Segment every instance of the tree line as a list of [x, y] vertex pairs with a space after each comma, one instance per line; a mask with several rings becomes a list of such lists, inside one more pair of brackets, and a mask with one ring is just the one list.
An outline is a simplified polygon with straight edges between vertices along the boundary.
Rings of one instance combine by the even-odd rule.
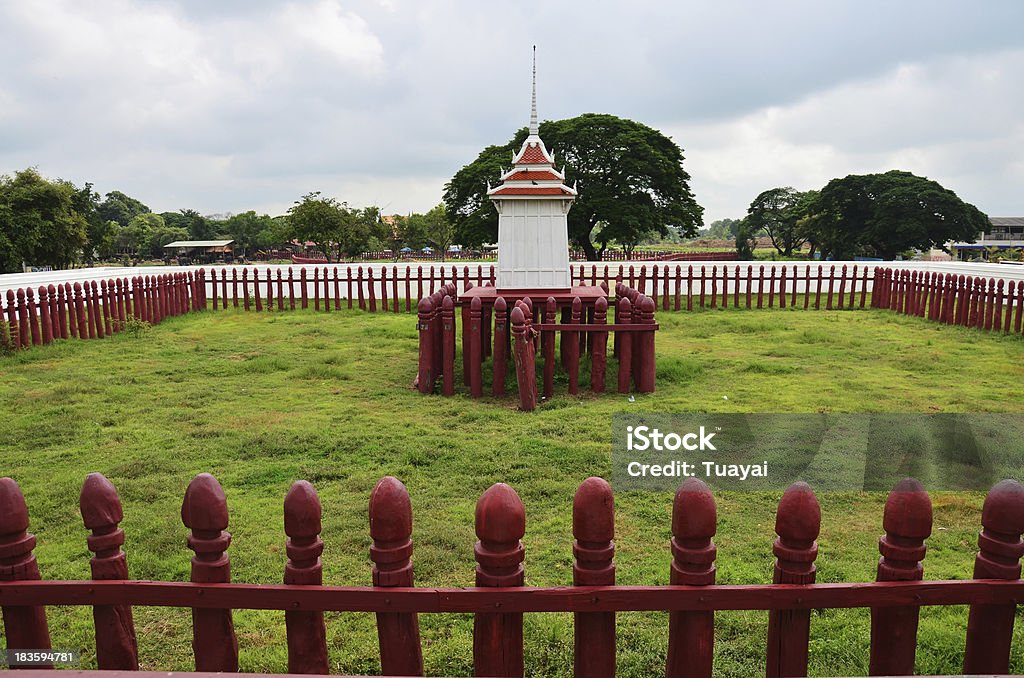
[[67, 179], [49, 180], [32, 167], [10, 175], [0, 175], [0, 273], [20, 272], [24, 266], [63, 268], [115, 260], [162, 259], [165, 245], [180, 240], [234, 240], [235, 255], [247, 259], [269, 250], [310, 242], [329, 259], [358, 256], [363, 251], [374, 250], [433, 247], [444, 253], [453, 243], [453, 229], [441, 205], [425, 213], [383, 219], [377, 207], [356, 208], [315, 191], [300, 198], [284, 215], [272, 216], [251, 211], [220, 217], [202, 215], [194, 209], [155, 213], [142, 201], [115, 190], [101, 196], [89, 182], [80, 188]]

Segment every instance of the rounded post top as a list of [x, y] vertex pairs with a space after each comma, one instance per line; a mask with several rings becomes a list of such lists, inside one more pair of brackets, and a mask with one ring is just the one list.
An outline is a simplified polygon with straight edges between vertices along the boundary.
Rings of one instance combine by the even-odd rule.
[[675, 537], [682, 539], [709, 539], [717, 533], [717, 509], [713, 494], [705, 482], [695, 477], [689, 477], [681, 484], [674, 496], [672, 518], [672, 532]]
[[1024, 488], [1019, 481], [1009, 479], [1005, 479], [996, 484], [989, 492], [984, 501], [981, 520], [984, 527], [989, 530], [1003, 534], [1012, 535], [1021, 535], [1024, 531]]
[[226, 497], [220, 484], [210, 473], [200, 473], [189, 484], [184, 497], [181, 512], [182, 520], [185, 526], [195, 531], [222, 531], [228, 527], [228, 511]]
[[92, 530], [114, 526], [120, 523], [123, 518], [123, 512], [121, 502], [115, 486], [101, 473], [89, 473], [83, 484], [80, 495], [80, 510], [85, 528]]
[[51, 295], [56, 293], [56, 288], [53, 284], [49, 284], [47, 290], [48, 288], [48, 291]]
[[11, 477], [2, 477], [0, 481], [0, 536], [7, 535], [17, 535], [27, 530], [29, 523], [29, 517], [26, 502], [18, 484]]
[[617, 305], [617, 310], [621, 313], [626, 313], [631, 312], [632, 308], [632, 304], [628, 296], [622, 296], [618, 298]]
[[504, 483], [496, 483], [486, 490], [478, 500], [475, 512], [475, 532], [480, 541], [502, 543], [513, 543], [521, 539], [525, 533], [525, 510], [521, 500], [513, 488]]
[[6, 297], [9, 302], [13, 302], [15, 295], [14, 291], [12, 289], [8, 289], [6, 293]]
[[556, 308], [556, 301], [553, 296], [549, 296], [546, 300], [545, 305], [546, 310], [553, 312]]
[[444, 296], [442, 303], [442, 310], [445, 312], [454, 311], [454, 302], [451, 296]]
[[571, 308], [573, 313], [578, 314], [582, 311], [582, 301], [578, 296], [573, 298], [572, 304]]
[[293, 538], [302, 538], [315, 537], [321, 533], [321, 503], [313, 485], [306, 480], [298, 480], [293, 483], [284, 500], [284, 528], [287, 535]]
[[493, 307], [495, 311], [500, 312], [505, 312], [507, 309], [507, 303], [503, 296], [499, 296], [495, 299]]
[[798, 481], [788, 487], [784, 493], [779, 503], [776, 516], [775, 531], [783, 540], [795, 542], [812, 542], [817, 539], [820, 531], [821, 517], [820, 505], [813, 490], [806, 482]]
[[481, 311], [482, 307], [482, 302], [480, 297], [473, 297], [471, 301], [470, 306], [471, 311], [477, 312]]
[[412, 512], [411, 501], [406, 487], [401, 481], [391, 476], [385, 476], [379, 480], [370, 495], [368, 512], [372, 540], [389, 542], [407, 539], [412, 535]]
[[640, 301], [639, 307], [641, 311], [646, 314], [653, 314], [655, 307], [654, 301], [651, 297], [644, 295]]
[[578, 541], [591, 543], [611, 541], [614, 537], [614, 498], [612, 489], [607, 481], [599, 477], [589, 477], [580, 484], [574, 496], [573, 505], [573, 535]]
[[[17, 296], [20, 302], [23, 302], [25, 298], [25, 292], [23, 288], [19, 288], [17, 292]], [[76, 288], [78, 286], [77, 282], [76, 284]]]
[[932, 506], [930, 497], [920, 482], [913, 478], [905, 478], [897, 483], [888, 496], [885, 506], [883, 520], [883, 528], [887, 534], [905, 538], [922, 540], [930, 536], [932, 527]]
[[518, 325], [520, 326], [525, 325], [525, 315], [521, 307], [517, 305], [511, 312], [511, 321], [514, 325]]
[[608, 301], [606, 297], [599, 297], [595, 303], [595, 312], [607, 312], [608, 305]]
[[430, 313], [434, 310], [434, 305], [430, 297], [424, 297], [419, 300], [417, 307], [418, 313]]

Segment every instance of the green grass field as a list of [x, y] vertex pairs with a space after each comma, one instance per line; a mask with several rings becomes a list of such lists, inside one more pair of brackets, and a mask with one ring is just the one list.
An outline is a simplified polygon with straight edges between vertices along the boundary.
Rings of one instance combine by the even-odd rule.
[[[568, 397], [563, 374], [554, 399], [530, 414], [516, 412], [514, 400], [426, 397], [410, 389], [416, 370], [416, 323], [413, 315], [211, 312], [168, 320], [139, 337], [122, 334], [103, 341], [69, 341], [0, 358], [1, 474], [15, 477], [27, 497], [42, 575], [48, 579], [88, 579], [88, 551], [76, 501], [87, 472], [101, 471], [118, 486], [125, 508], [126, 550], [133, 578], [188, 580], [190, 554], [179, 513], [184, 488], [195, 473], [211, 471], [225, 487], [231, 514], [233, 578], [248, 583], [280, 583], [285, 558], [281, 502], [293, 479], [314, 482], [324, 505], [325, 583], [370, 585], [366, 501], [378, 477], [391, 473], [407, 483], [413, 501], [416, 579], [420, 586], [473, 585], [473, 510], [477, 496], [495, 481], [509, 482], [526, 504], [526, 577], [528, 586], [571, 583], [571, 500], [576, 487], [585, 477], [610, 473], [610, 417], [622, 411], [739, 412], [1021, 412], [1024, 341], [877, 311], [727, 310], [658, 315], [658, 391], [630, 402], [622, 395]], [[884, 498], [882, 493], [823, 493], [818, 581], [873, 580]], [[717, 581], [730, 584], [770, 582], [776, 493], [720, 493]], [[671, 494], [631, 492], [616, 495], [618, 583], [649, 585], [668, 583]], [[934, 493], [935, 526], [925, 563], [926, 579], [965, 578], [971, 574], [982, 494]], [[812, 614], [811, 675], [866, 675], [870, 618], [867, 610], [826, 610]], [[142, 667], [163, 670], [191, 670], [191, 624], [187, 609], [135, 609]], [[763, 674], [767, 614], [728, 612], [716, 616], [716, 672], [724, 677]], [[624, 613], [619, 616], [619, 675], [646, 676], [663, 672], [668, 623], [665, 613]], [[423, 615], [421, 622], [426, 668], [430, 674], [472, 674], [472, 619], [467, 615]], [[923, 609], [917, 663], [921, 673], [957, 673], [962, 663], [966, 608]], [[571, 674], [572, 620], [569, 614], [526, 615], [527, 674], [565, 676]], [[328, 614], [328, 640], [333, 672], [379, 673], [373, 615]], [[242, 671], [280, 671], [287, 669], [282, 613], [236, 611]], [[94, 667], [91, 612], [81, 608], [49, 610], [54, 647], [78, 647]], [[1012, 670], [1024, 671], [1024, 637], [1015, 639]]]

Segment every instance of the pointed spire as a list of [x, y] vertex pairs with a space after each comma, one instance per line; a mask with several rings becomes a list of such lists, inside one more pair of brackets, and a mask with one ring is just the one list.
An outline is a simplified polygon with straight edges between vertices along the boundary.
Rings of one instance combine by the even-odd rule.
[[533, 77], [531, 114], [529, 132], [531, 136], [539, 136], [539, 129], [537, 109], [536, 84], [536, 47], [534, 44], [533, 49]]

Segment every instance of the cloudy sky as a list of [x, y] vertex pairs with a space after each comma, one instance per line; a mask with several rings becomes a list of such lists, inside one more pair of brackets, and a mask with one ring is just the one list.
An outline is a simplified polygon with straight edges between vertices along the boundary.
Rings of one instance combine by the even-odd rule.
[[405, 0], [188, 1], [104, 0], [0, 0], [0, 174], [35, 165], [47, 176], [92, 183], [101, 193], [120, 189], [159, 211], [193, 208], [207, 214], [246, 211], [281, 213], [303, 194], [316, 189], [357, 206], [378, 204], [388, 213], [423, 212], [440, 201], [444, 183], [487, 144], [504, 143], [529, 118], [530, 46], [538, 45], [538, 93], [541, 119], [561, 119], [587, 112], [607, 112], [657, 127], [680, 144], [705, 221], [742, 215], [754, 195], [769, 187], [819, 188], [832, 177], [900, 168], [935, 179], [991, 215], [1024, 215], [1024, 1], [967, 1], [659, 2], [504, 2]]

